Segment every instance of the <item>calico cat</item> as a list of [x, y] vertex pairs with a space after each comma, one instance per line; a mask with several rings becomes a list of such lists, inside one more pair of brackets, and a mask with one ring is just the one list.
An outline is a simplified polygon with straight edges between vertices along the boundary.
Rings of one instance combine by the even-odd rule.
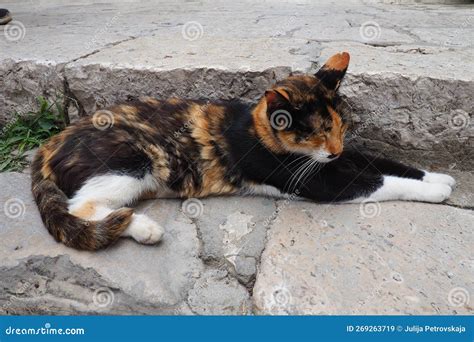
[[[140, 243], [153, 244], [160, 240], [164, 231], [160, 224], [126, 207], [143, 198], [175, 197], [184, 198], [234, 194], [282, 196], [292, 195], [317, 202], [346, 202], [402, 200], [441, 202], [448, 198], [455, 183], [454, 179], [447, 175], [423, 171], [389, 160], [361, 153], [354, 149], [343, 150], [343, 139], [347, 129], [349, 114], [345, 111], [337, 91], [349, 64], [349, 54], [345, 52], [333, 56], [315, 75], [291, 76], [277, 83], [252, 107], [237, 101], [214, 102], [194, 100], [141, 98], [100, 111], [71, 125], [40, 148], [32, 165], [32, 191], [45, 225], [56, 240], [74, 248], [92, 250], [104, 248], [122, 236], [131, 237]], [[103, 126], [103, 115], [109, 121]]]

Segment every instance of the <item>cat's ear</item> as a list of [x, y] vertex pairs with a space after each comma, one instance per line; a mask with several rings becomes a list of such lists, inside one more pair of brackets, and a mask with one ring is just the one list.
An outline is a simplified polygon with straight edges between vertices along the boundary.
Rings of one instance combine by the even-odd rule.
[[276, 109], [280, 107], [284, 106], [288, 104], [290, 99], [287, 91], [283, 88], [273, 88], [275, 89], [266, 90], [265, 95], [268, 110], [269, 109]]
[[343, 52], [334, 55], [323, 65], [315, 75], [325, 87], [331, 90], [337, 91], [349, 65], [350, 57], [349, 53]]

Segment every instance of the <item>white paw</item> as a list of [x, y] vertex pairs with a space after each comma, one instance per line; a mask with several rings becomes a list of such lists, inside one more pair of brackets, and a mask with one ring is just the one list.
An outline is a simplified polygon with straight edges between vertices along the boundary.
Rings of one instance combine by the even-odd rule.
[[123, 236], [127, 236], [131, 237], [140, 243], [145, 244], [154, 244], [161, 240], [164, 233], [164, 229], [159, 224], [152, 220], [147, 217], [146, 215], [134, 214], [132, 218], [132, 221], [127, 229], [124, 231]]
[[446, 174], [430, 172], [425, 171], [425, 175], [422, 180], [423, 182], [432, 183], [436, 183], [448, 185], [453, 188], [456, 183], [456, 182], [454, 178]]
[[437, 184], [430, 184], [423, 196], [422, 200], [427, 202], [438, 203], [442, 202], [447, 199], [448, 199], [452, 191], [452, 189], [449, 185], [445, 184], [435, 183]]

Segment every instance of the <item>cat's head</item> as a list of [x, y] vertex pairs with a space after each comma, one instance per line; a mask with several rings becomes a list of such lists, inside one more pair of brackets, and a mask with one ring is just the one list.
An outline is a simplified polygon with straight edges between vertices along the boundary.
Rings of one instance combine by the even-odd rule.
[[305, 75], [291, 76], [275, 84], [271, 89], [266, 91], [261, 103], [266, 113], [261, 113], [261, 121], [256, 120], [257, 130], [263, 142], [275, 151], [299, 153], [308, 155], [319, 162], [325, 163], [334, 160], [342, 153], [344, 135], [347, 128], [348, 113], [337, 93], [340, 83], [346, 72], [350, 58], [348, 53], [344, 52], [332, 56], [315, 75]]

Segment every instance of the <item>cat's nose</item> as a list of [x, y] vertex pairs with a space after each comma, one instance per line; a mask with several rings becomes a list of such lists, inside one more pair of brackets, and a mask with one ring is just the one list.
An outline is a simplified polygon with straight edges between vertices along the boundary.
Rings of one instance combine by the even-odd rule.
[[329, 159], [334, 159], [338, 157], [339, 157], [340, 154], [330, 154], [330, 155], [326, 157]]

